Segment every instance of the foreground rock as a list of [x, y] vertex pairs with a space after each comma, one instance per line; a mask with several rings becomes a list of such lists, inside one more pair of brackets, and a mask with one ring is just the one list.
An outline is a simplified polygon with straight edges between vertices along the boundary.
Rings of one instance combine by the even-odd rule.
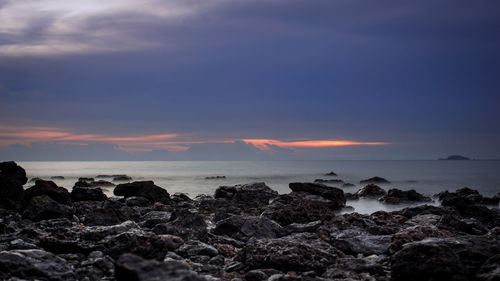
[[25, 190], [25, 200], [29, 201], [32, 197], [44, 195], [49, 197], [60, 204], [64, 204], [68, 205], [72, 203], [68, 190], [63, 187], [58, 186], [52, 181], [36, 180], [35, 185]]
[[26, 172], [22, 167], [18, 166], [15, 162], [11, 161], [12, 162], [0, 162], [0, 206], [3, 206], [7, 208], [12, 208], [19, 209], [23, 200], [24, 196], [24, 191], [22, 186], [27, 182]]
[[138, 196], [143, 197], [147, 199], [151, 202], [158, 202], [166, 204], [170, 203], [170, 196], [168, 192], [164, 189], [158, 186], [154, 185], [154, 181], [138, 181], [136, 182], [121, 184], [115, 187], [114, 191], [114, 195], [127, 197]]
[[290, 189], [295, 192], [303, 192], [315, 195], [318, 195], [332, 201], [333, 204], [337, 206], [336, 208], [341, 208], [345, 206], [346, 200], [344, 196], [344, 192], [339, 188], [331, 187], [321, 184], [313, 183], [300, 183], [296, 182], [294, 183], [290, 183], [289, 186]]

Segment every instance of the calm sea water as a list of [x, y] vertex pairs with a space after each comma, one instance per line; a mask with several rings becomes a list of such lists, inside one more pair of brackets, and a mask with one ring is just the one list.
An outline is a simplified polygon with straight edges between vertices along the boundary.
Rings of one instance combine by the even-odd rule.
[[[345, 192], [354, 192], [361, 188], [360, 180], [378, 175], [389, 180], [392, 184], [380, 185], [384, 188], [415, 189], [420, 193], [431, 195], [444, 190], [453, 190], [467, 186], [478, 190], [483, 194], [489, 196], [500, 192], [500, 161], [147, 161], [145, 162], [20, 162], [19, 164], [26, 169], [29, 178], [37, 177], [47, 179], [53, 176], [64, 176], [65, 180], [53, 180], [59, 185], [71, 189], [79, 177], [94, 177], [100, 174], [127, 174], [135, 180], [151, 180], [171, 193], [182, 192], [194, 197], [200, 194], [212, 194], [219, 185], [231, 185], [261, 181], [281, 193], [289, 193], [288, 183], [299, 181], [312, 181], [319, 178], [331, 178], [323, 175], [328, 172], [333, 171], [338, 174], [337, 178], [356, 185], [353, 187], [343, 188]], [[379, 210], [393, 210], [406, 206], [389, 206], [381, 204], [374, 200], [348, 201], [359, 213], [369, 213]], [[215, 179], [209, 180], [204, 178], [217, 175], [226, 176], [226, 179]], [[105, 190], [108, 196], [112, 196], [113, 187]], [[34, 183], [29, 183], [25, 186], [30, 186]]]

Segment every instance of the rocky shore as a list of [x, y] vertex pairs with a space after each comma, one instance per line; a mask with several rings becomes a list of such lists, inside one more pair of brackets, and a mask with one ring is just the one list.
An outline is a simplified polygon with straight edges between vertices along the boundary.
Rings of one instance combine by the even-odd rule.
[[115, 197], [109, 198], [94, 184], [76, 183], [70, 192], [50, 181], [36, 180], [31, 187], [24, 189], [27, 180], [25, 170], [13, 162], [2, 162], [0, 166], [0, 280], [183, 280], [187, 281], [208, 280], [258, 281], [263, 280], [446, 280], [500, 280], [500, 196], [486, 197], [471, 189], [463, 188], [453, 192], [445, 191], [435, 195], [441, 206], [419, 205], [392, 212], [381, 211], [366, 215], [340, 212], [346, 208], [346, 199], [375, 198], [386, 204], [397, 204], [411, 202], [429, 202], [430, 198], [415, 191], [385, 190], [376, 185], [382, 178], [368, 179], [367, 185], [354, 194], [345, 194], [342, 189], [318, 183], [290, 183], [291, 193], [281, 195], [262, 183], [218, 187], [213, 196], [205, 195], [192, 199], [184, 194], [173, 194], [149, 181], [122, 183], [113, 187]]

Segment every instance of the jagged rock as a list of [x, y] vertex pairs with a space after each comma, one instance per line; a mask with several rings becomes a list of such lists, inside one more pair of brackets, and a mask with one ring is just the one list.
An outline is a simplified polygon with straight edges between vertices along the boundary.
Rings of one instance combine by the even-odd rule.
[[432, 237], [450, 237], [453, 235], [445, 230], [441, 230], [434, 226], [427, 226], [417, 225], [415, 226], [409, 227], [393, 235], [390, 242], [388, 249], [389, 253], [394, 253], [398, 251], [402, 248], [404, 244], [416, 241], [420, 241]]
[[374, 184], [369, 184], [367, 185], [356, 192], [356, 195], [359, 197], [366, 197], [379, 198], [387, 194], [387, 193], [385, 190], [378, 186]]
[[318, 196], [320, 198], [311, 198], [309, 199], [301, 194], [294, 192], [278, 196], [266, 209], [262, 214], [262, 215], [275, 221], [284, 226], [294, 223], [307, 223], [320, 220], [328, 220], [335, 216], [336, 212], [339, 208], [340, 202], [330, 201]]
[[165, 223], [169, 221], [173, 213], [161, 211], [151, 211], [140, 217], [138, 220], [140, 222], [141, 226], [151, 228], [160, 223]]
[[391, 257], [391, 280], [396, 281], [420, 281], [425, 280], [460, 281], [464, 281], [468, 280], [464, 267], [459, 258], [449, 246], [428, 243], [424, 244], [420, 243], [410, 243]]
[[178, 245], [175, 241], [171, 241], [173, 236], [169, 235], [165, 236], [161, 235], [157, 235], [151, 232], [147, 232], [137, 229], [133, 229], [113, 236], [107, 237], [101, 242], [104, 245], [103, 252], [116, 259], [121, 255], [125, 253], [132, 253], [141, 256], [145, 258], [161, 260], [164, 258], [166, 253], [170, 250], [174, 250]]
[[128, 220], [135, 219], [139, 217], [138, 211], [112, 198], [109, 198], [102, 202], [97, 202], [98, 206], [90, 205], [93, 208], [86, 208], [86, 206], [89, 206], [88, 203], [80, 204], [82, 205], [76, 204], [77, 213], [80, 218], [84, 224], [91, 226], [110, 225], [118, 224]]
[[43, 195], [39, 196], [35, 196], [30, 199], [23, 213], [23, 218], [29, 219], [33, 221], [37, 221], [63, 217], [70, 218], [73, 216], [73, 208], [67, 205], [61, 204], [55, 201], [47, 195]]
[[101, 280], [106, 277], [114, 275], [115, 261], [110, 257], [104, 254], [100, 251], [94, 251], [89, 254], [87, 259], [81, 262], [79, 266], [75, 271], [79, 276], [79, 280], [86, 278], [93, 280]]
[[276, 238], [284, 234], [283, 228], [277, 223], [265, 217], [245, 216], [233, 216], [218, 222], [213, 232], [215, 235], [225, 235], [239, 240], [246, 241], [251, 238]]
[[116, 280], [119, 281], [155, 281], [159, 280], [180, 281], [208, 281], [207, 279], [190, 270], [188, 266], [180, 262], [174, 261], [163, 263], [153, 260], [146, 260], [138, 256], [131, 254], [123, 254], [116, 262], [115, 272]]
[[74, 186], [70, 195], [71, 199], [73, 202], [82, 201], [103, 201], [107, 199], [107, 196], [103, 193], [101, 188], [91, 188], [79, 187], [75, 186], [75, 188]]
[[344, 235], [342, 236], [337, 236], [333, 241], [333, 246], [346, 254], [355, 255], [361, 254], [366, 255], [370, 255], [374, 254], [378, 255], [386, 252], [389, 245], [391, 239], [391, 235]]
[[295, 192], [304, 192], [315, 195], [318, 195], [332, 201], [339, 209], [345, 206], [346, 200], [344, 196], [344, 192], [339, 188], [331, 187], [321, 184], [309, 183], [300, 183], [296, 182], [294, 183], [290, 183], [289, 186], [290, 189]]
[[428, 197], [423, 195], [417, 192], [413, 189], [405, 191], [397, 189], [389, 189], [386, 195], [379, 199], [379, 201], [390, 204], [395, 204], [413, 202], [428, 202], [432, 200]]
[[176, 251], [178, 254], [184, 257], [201, 256], [205, 256], [214, 257], [218, 255], [218, 250], [212, 246], [197, 240], [193, 240], [187, 243], [186, 243], [178, 248]]
[[145, 198], [153, 202], [160, 202], [166, 204], [170, 203], [170, 197], [168, 191], [158, 186], [154, 185], [154, 181], [139, 181], [135, 182], [122, 184], [120, 184], [114, 188], [114, 195], [127, 197], [136, 196], [140, 196]]
[[270, 188], [263, 182], [255, 183], [232, 186], [222, 186], [216, 189], [214, 196], [214, 198], [223, 198], [231, 200], [236, 203], [239, 204], [262, 206], [268, 205], [270, 200], [278, 196], [278, 193]]
[[34, 249], [28, 250], [18, 250], [4, 251], [0, 252], [0, 279], [5, 280], [11, 278], [31, 279], [50, 280], [76, 280], [75, 276], [71, 268], [64, 259], [58, 257], [51, 253], [42, 250]]
[[326, 270], [325, 265], [335, 263], [337, 258], [343, 255], [324, 242], [317, 242], [321, 245], [307, 243], [298, 239], [288, 238], [280, 238], [276, 239], [261, 239], [249, 241], [242, 250], [239, 255], [239, 260], [246, 266], [251, 269], [268, 268], [274, 268], [285, 272], [294, 270], [307, 271], [313, 270], [320, 274]]
[[0, 176], [12, 184], [17, 185], [22, 185], [26, 184], [28, 179], [27, 179], [25, 170], [21, 167], [17, 165], [18, 164], [13, 161], [8, 161], [10, 162], [0, 162]]
[[481, 267], [477, 273], [476, 276], [476, 280], [479, 281], [496, 281], [500, 280], [500, 254], [497, 254], [488, 259]]
[[367, 258], [365, 259], [345, 257], [345, 258], [338, 258], [336, 264], [329, 266], [327, 270], [322, 276], [323, 277], [335, 280], [387, 280], [386, 275], [384, 268], [379, 260], [373, 261]]
[[35, 185], [25, 190], [25, 200], [28, 201], [33, 197], [42, 195], [46, 195], [55, 201], [62, 204], [71, 204], [71, 198], [68, 190], [63, 187], [59, 187], [53, 181], [36, 180]]
[[168, 223], [166, 227], [166, 233], [175, 235], [180, 237], [186, 240], [192, 240], [192, 239], [205, 241], [208, 232], [207, 227], [208, 227], [204, 216], [200, 215], [199, 213], [184, 209], [178, 209], [173, 212], [171, 219]]

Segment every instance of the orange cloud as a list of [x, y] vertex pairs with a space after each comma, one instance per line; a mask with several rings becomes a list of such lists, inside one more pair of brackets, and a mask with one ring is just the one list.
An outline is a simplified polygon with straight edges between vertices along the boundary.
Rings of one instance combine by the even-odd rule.
[[313, 140], [283, 141], [272, 139], [245, 139], [203, 140], [193, 139], [186, 135], [177, 134], [173, 133], [169, 134], [159, 134], [132, 136], [115, 136], [100, 134], [78, 134], [66, 129], [47, 127], [38, 127], [34, 126], [26, 127], [20, 127], [4, 126], [0, 125], [0, 145], [5, 146], [16, 144], [28, 144], [39, 142], [52, 142], [63, 144], [85, 145], [91, 143], [109, 143], [116, 144], [118, 149], [130, 152], [147, 151], [166, 149], [170, 151], [186, 151], [191, 146], [196, 144], [211, 143], [230, 143], [241, 140], [254, 146], [263, 151], [272, 151], [274, 146], [288, 149], [330, 147], [349, 146], [376, 146], [390, 144], [386, 142], [367, 142], [344, 140]]

